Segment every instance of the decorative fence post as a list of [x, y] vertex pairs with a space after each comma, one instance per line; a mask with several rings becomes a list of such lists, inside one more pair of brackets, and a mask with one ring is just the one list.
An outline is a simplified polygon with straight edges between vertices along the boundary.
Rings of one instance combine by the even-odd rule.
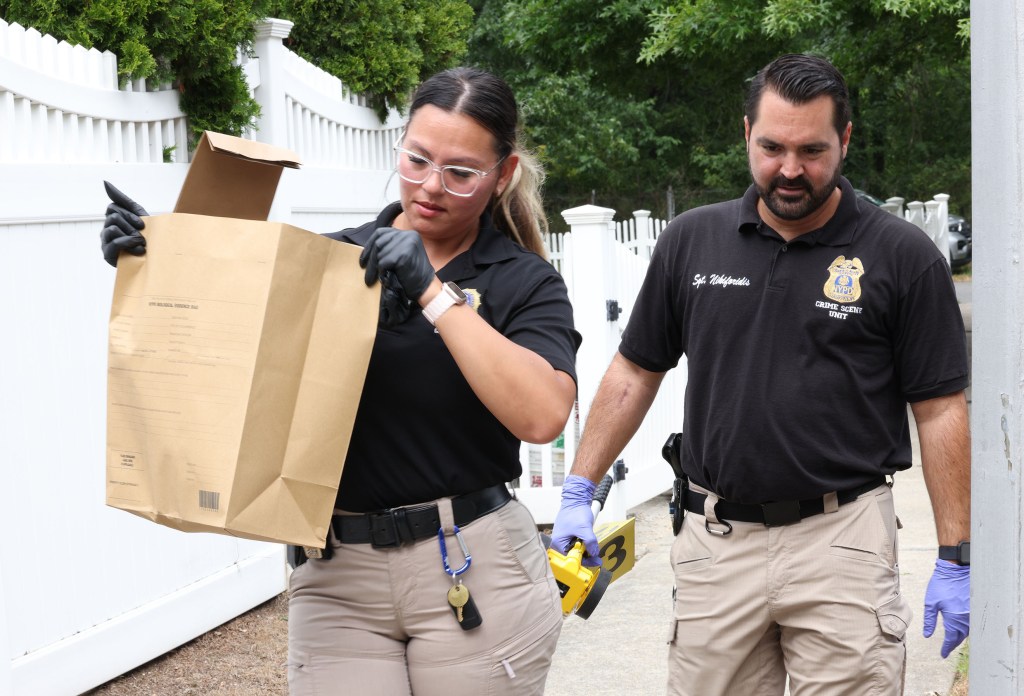
[[653, 225], [651, 219], [651, 212], [648, 210], [637, 210], [633, 212], [636, 229], [636, 234], [637, 254], [646, 260], [650, 260], [656, 240], [653, 230]]
[[[572, 271], [568, 274], [576, 328], [583, 335], [583, 342], [577, 356], [579, 427], [581, 434], [585, 429], [590, 407], [600, 382], [617, 348], [619, 340], [618, 318], [622, 301], [618, 296], [613, 223], [615, 210], [591, 205], [585, 205], [561, 212], [571, 231]], [[614, 486], [605, 505], [608, 519], [625, 519], [626, 509], [624, 496]]]
[[[295, 23], [287, 20], [268, 18], [256, 25], [256, 37], [253, 49], [257, 57], [256, 71], [247, 71], [254, 97], [261, 108], [254, 139], [264, 143], [290, 148], [295, 146], [289, 142], [288, 114], [285, 95], [287, 79], [285, 72], [287, 51], [282, 42], [288, 36]], [[268, 220], [291, 221], [291, 205], [286, 202], [281, 195], [277, 195], [268, 214]]]
[[254, 97], [260, 106], [261, 112], [257, 122], [258, 137], [259, 141], [289, 148], [284, 82], [285, 56], [286, 49], [283, 45], [283, 40], [288, 37], [293, 26], [293, 21], [269, 18], [256, 25], [256, 39], [254, 43], [254, 50], [258, 59], [258, 84], [251, 85], [254, 89]]
[[613, 287], [615, 277], [611, 243], [611, 225], [615, 210], [589, 205], [585, 205], [561, 212], [570, 227], [572, 239], [572, 271], [570, 292], [573, 299], [575, 324], [577, 329], [583, 336], [583, 342], [577, 356], [578, 394], [580, 409], [580, 429], [584, 427], [590, 406], [600, 381], [618, 344], [617, 315], [614, 309], [619, 305]]
[[933, 195], [933, 201], [926, 203], [926, 207], [929, 212], [927, 231], [947, 260], [947, 264], [951, 264], [949, 237], [948, 203], [950, 195], [942, 193]]

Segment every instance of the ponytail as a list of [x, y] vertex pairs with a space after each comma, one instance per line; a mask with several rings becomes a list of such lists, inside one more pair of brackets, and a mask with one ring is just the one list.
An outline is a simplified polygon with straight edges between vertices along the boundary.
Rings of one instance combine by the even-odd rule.
[[548, 223], [543, 207], [541, 188], [545, 178], [543, 168], [532, 154], [518, 148], [513, 153], [518, 156], [518, 163], [508, 184], [492, 205], [492, 214], [495, 226], [521, 246], [546, 258], [548, 254], [543, 240], [548, 231]]

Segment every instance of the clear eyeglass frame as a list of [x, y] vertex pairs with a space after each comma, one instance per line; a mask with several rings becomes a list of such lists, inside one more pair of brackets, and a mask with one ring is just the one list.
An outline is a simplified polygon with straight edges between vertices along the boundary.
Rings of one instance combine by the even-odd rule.
[[[415, 184], [424, 184], [435, 171], [439, 174], [442, 187], [449, 194], [459, 197], [470, 197], [475, 194], [484, 178], [489, 175], [505, 160], [504, 156], [489, 169], [485, 171], [469, 167], [456, 165], [446, 165], [442, 166], [436, 165], [433, 161], [421, 154], [404, 148], [396, 144], [393, 149], [398, 156], [405, 156], [421, 160], [430, 167], [422, 178], [417, 179], [402, 173], [400, 161], [396, 161], [396, 171], [399, 177], [405, 181]], [[474, 175], [472, 191], [464, 192], [456, 191], [449, 187], [445, 174], [446, 172], [461, 173], [465, 175]]]

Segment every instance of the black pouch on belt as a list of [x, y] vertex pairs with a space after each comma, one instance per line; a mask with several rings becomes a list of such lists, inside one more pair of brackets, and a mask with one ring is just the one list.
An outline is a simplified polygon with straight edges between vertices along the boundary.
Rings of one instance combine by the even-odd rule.
[[325, 560], [331, 558], [333, 551], [329, 537], [324, 549], [313, 547], [290, 545], [287, 546], [287, 560], [288, 564], [293, 570], [301, 565], [311, 558], [316, 559]]
[[672, 526], [674, 535], [677, 535], [681, 528], [685, 511], [683, 499], [688, 486], [688, 480], [681, 467], [680, 452], [682, 433], [671, 433], [662, 450], [662, 455], [672, 468], [675, 478], [673, 484], [672, 495], [669, 505], [669, 510], [672, 517]]

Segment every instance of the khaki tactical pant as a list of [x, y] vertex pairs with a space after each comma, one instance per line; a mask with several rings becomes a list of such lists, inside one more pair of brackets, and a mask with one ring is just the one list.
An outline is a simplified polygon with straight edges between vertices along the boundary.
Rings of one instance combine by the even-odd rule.
[[[369, 544], [339, 544], [332, 539], [333, 557], [328, 560], [309, 560], [292, 574], [289, 613], [288, 682], [292, 695], [364, 694], [432, 696], [541, 695], [563, 620], [559, 595], [534, 519], [521, 503], [514, 500], [460, 529], [473, 561], [468, 571], [460, 576], [476, 604], [483, 621], [477, 629], [462, 631], [446, 598], [454, 580], [444, 572], [437, 537], [394, 548], [374, 548]], [[456, 569], [463, 565], [463, 555], [454, 535], [445, 536], [449, 566]], [[450, 501], [440, 503], [441, 522], [451, 529]]]
[[890, 487], [882, 486], [839, 508], [826, 496], [826, 512], [786, 526], [767, 527], [762, 524], [730, 521], [733, 531], [725, 536], [709, 533], [705, 525], [718, 532], [726, 529], [703, 516], [688, 513], [671, 550], [676, 586], [670, 644], [668, 693], [679, 696], [782, 696], [788, 673], [791, 696], [848, 696], [893, 695], [902, 693], [906, 654], [905, 633], [913, 615], [900, 591], [897, 551], [897, 523]]

